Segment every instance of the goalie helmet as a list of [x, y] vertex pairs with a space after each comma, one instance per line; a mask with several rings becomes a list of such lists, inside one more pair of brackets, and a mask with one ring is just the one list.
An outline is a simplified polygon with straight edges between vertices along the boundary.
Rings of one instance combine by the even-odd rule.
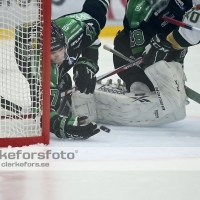
[[60, 27], [53, 21], [51, 21], [51, 51], [55, 51], [65, 46], [66, 46], [65, 39], [65, 37]]

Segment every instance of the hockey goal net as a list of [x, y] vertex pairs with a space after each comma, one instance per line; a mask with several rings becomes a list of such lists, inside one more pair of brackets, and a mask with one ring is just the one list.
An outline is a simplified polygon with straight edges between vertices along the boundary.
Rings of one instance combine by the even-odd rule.
[[51, 6], [51, 1], [45, 0], [0, 0], [0, 118], [0, 147], [15, 146], [21, 146], [39, 143], [49, 144], [49, 111], [50, 71], [50, 38]]

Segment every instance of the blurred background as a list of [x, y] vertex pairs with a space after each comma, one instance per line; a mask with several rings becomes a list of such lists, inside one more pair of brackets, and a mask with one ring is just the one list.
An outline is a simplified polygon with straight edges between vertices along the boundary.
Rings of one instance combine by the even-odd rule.
[[[1, 33], [6, 31], [4, 30], [9, 28], [11, 28], [6, 26], [5, 21], [8, 23], [9, 21], [12, 23], [13, 27], [18, 24], [23, 23], [30, 21], [30, 20], [29, 18], [25, 17], [22, 18], [20, 14], [22, 11], [25, 12], [29, 12], [31, 6], [31, 13], [35, 12], [36, 14], [37, 10], [37, 1], [39, 0], [0, 0], [0, 39], [5, 38], [4, 34]], [[123, 19], [125, 12], [126, 0], [110, 0], [110, 4], [109, 9], [107, 16], [107, 21], [106, 26], [101, 32], [100, 38], [101, 37], [111, 37], [115, 36], [119, 29], [122, 29]], [[83, 4], [85, 0], [51, 0], [52, 6], [52, 19], [55, 19], [63, 15], [67, 14], [81, 11]], [[17, 19], [16, 17], [6, 16], [6, 10], [11, 10], [13, 15], [17, 16]], [[20, 13], [17, 12], [19, 12], [19, 8], [21, 9]], [[11, 33], [9, 33], [9, 35], [14, 35]], [[31, 20], [37, 20], [32, 18]], [[47, 1], [51, 1], [49, 0], [44, 0]], [[34, 10], [35, 7], [35, 11]]]
[[[111, 37], [115, 36], [118, 30], [122, 29], [123, 19], [125, 12], [126, 0], [111, 0], [109, 10], [107, 16], [107, 21], [106, 26], [101, 32], [100, 37]], [[83, 4], [85, 0], [52, 0], [52, 19], [54, 19], [66, 14], [70, 13], [77, 12], [81, 11], [82, 7]]]

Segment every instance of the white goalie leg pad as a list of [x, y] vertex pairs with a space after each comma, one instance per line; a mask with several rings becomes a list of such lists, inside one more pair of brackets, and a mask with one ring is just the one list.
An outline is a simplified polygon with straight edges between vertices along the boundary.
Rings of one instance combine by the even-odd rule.
[[163, 112], [156, 94], [145, 95], [139, 96], [128, 94], [129, 96], [124, 95], [124, 93], [112, 88], [108, 86], [104, 86], [98, 89], [101, 90], [95, 90], [94, 95], [89, 95], [83, 94], [79, 92], [75, 92], [72, 96], [72, 102], [73, 114], [82, 116], [84, 115], [88, 116], [88, 122], [94, 121], [97, 122], [114, 125], [131, 126], [157, 126], [174, 122], [184, 119], [186, 115], [185, 112], [185, 106], [180, 107], [172, 112], [168, 114], [164, 114]]
[[127, 96], [125, 95], [113, 94], [106, 92], [96, 90], [94, 94], [95, 96], [96, 105], [98, 121], [99, 122], [107, 124], [127, 126], [157, 126], [174, 122], [184, 119], [186, 115], [185, 106], [180, 107], [172, 112], [167, 114], [164, 114], [161, 107], [156, 94], [138, 96], [132, 95]]
[[153, 84], [159, 100], [163, 113], [167, 114], [173, 112], [173, 111], [178, 109], [186, 104], [187, 100], [187, 96], [184, 87], [186, 79], [186, 77], [182, 68], [181, 64], [180, 64], [176, 62], [170, 62], [160, 61], [145, 69], [146, 74]]
[[91, 94], [87, 95], [78, 91], [77, 91], [73, 93], [71, 98], [72, 102], [72, 114], [75, 115], [83, 116], [87, 116], [89, 118], [86, 121], [87, 123], [95, 121], [96, 123], [97, 119], [96, 104], [94, 100], [94, 94]]

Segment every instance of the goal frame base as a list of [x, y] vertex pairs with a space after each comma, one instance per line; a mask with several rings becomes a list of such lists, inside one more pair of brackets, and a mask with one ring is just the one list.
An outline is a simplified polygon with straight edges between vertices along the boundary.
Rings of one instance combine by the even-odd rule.
[[1, 138], [0, 141], [1, 142], [0, 147], [10, 147], [8, 146], [15, 147], [19, 147], [33, 145], [37, 144], [41, 144], [41, 143], [45, 145], [48, 145], [49, 143], [48, 139], [44, 136], [36, 136], [32, 137], [27, 137], [11, 138]]

